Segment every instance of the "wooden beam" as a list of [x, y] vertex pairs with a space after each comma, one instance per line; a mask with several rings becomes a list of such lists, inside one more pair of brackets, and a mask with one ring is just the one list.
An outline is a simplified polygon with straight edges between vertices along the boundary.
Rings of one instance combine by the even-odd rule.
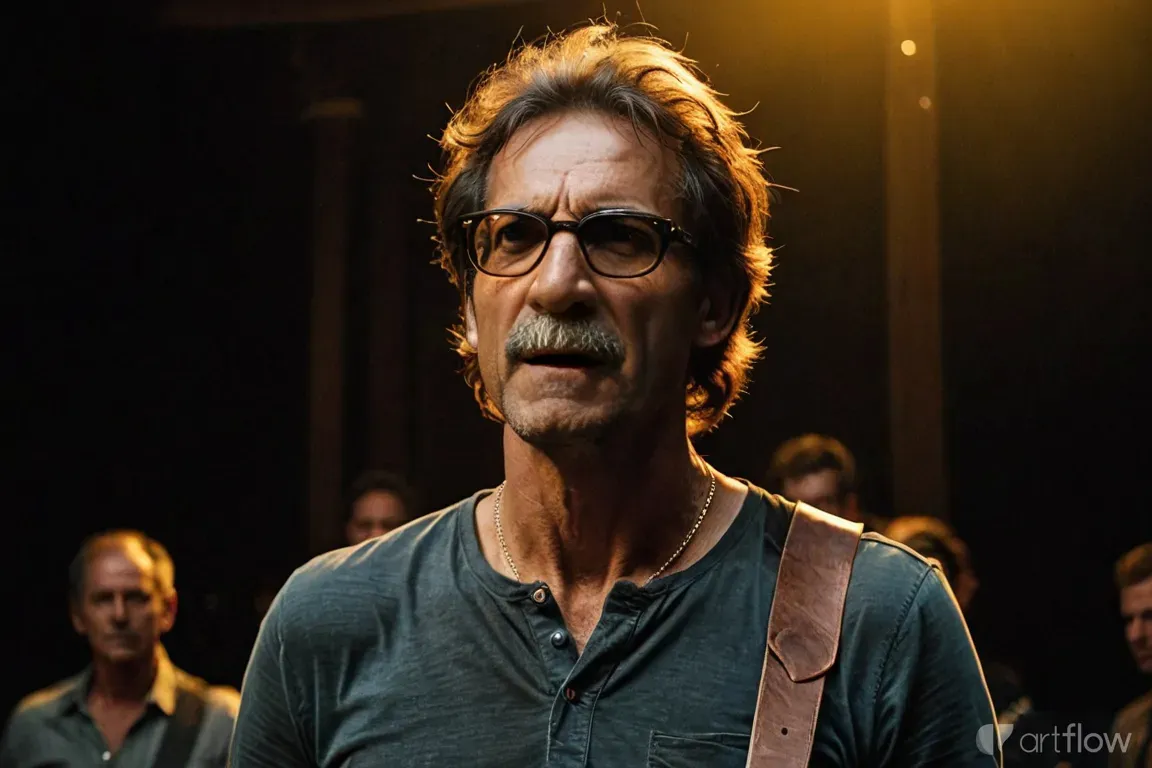
[[886, 95], [886, 190], [890, 422], [895, 514], [926, 514], [947, 517], [947, 489], [944, 438], [939, 220], [939, 171], [933, 0], [889, 0], [889, 28]]
[[[368, 442], [368, 461], [371, 468], [389, 468], [406, 474], [410, 472], [410, 442], [413, 417], [411, 356], [410, 352], [412, 333], [409, 321], [409, 298], [412, 288], [409, 267], [416, 257], [407, 246], [408, 228], [413, 226], [404, 214], [412, 209], [405, 204], [411, 182], [396, 159], [376, 165], [370, 233], [369, 270], [368, 374], [367, 410], [369, 427]], [[432, 251], [430, 246], [427, 251], [429, 261]]]
[[166, 25], [199, 28], [226, 28], [230, 27], [349, 22], [416, 13], [519, 4], [541, 0], [341, 0], [330, 2], [319, 0], [281, 0], [274, 2], [251, 0], [170, 0], [164, 8], [162, 19]]
[[325, 99], [313, 103], [304, 117], [313, 124], [315, 137], [313, 233], [313, 278], [310, 325], [308, 521], [309, 547], [315, 554], [339, 545], [343, 483], [344, 403], [344, 350], [350, 171], [354, 122], [360, 115], [360, 103], [352, 99]]

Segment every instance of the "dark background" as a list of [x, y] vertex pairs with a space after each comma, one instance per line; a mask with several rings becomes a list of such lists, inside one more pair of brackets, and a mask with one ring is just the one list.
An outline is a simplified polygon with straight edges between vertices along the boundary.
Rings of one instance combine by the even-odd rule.
[[[168, 645], [176, 663], [215, 682], [238, 685], [258, 619], [250, 604], [258, 583], [274, 584], [309, 557], [305, 513], [313, 140], [302, 114], [318, 70], [366, 106], [357, 130], [351, 275], [361, 276], [383, 247], [407, 253], [409, 349], [404, 359], [407, 470], [433, 509], [500, 480], [498, 427], [479, 418], [443, 330], [455, 317], [455, 294], [432, 261], [430, 199], [421, 178], [438, 156], [433, 140], [477, 73], [506, 54], [521, 26], [526, 38], [602, 14], [600, 2], [547, 2], [324, 25], [185, 30], [159, 24], [159, 9], [146, 4], [17, 21], [6, 28], [8, 141], [4, 155], [3, 292], [15, 310], [5, 368], [10, 442], [4, 535], [11, 621], [0, 705], [77, 670], [86, 660], [65, 613], [65, 567], [85, 534], [112, 526], [139, 526], [166, 543], [175, 558], [182, 613]], [[1152, 338], [1147, 299], [1152, 51], [1152, 8], [1145, 0], [943, 1], [937, 3], [947, 445], [951, 517], [970, 545], [982, 585], [969, 619], [981, 656], [1017, 662], [1042, 708], [1107, 711], [1142, 690], [1122, 641], [1110, 568], [1117, 555], [1152, 536], [1147, 490], [1150, 414], [1142, 366]], [[730, 421], [698, 445], [723, 471], [759, 481], [773, 447], [790, 435], [815, 430], [840, 435], [860, 458], [869, 508], [881, 514], [934, 512], [892, 509], [888, 448], [883, 166], [885, 5], [881, 0], [765, 2], [667, 0], [646, 5], [645, 17], [703, 67], [746, 117], [751, 136], [777, 150], [766, 157], [775, 181], [793, 187], [774, 208], [773, 235], [780, 252], [772, 304], [755, 319], [768, 351]], [[349, 298], [346, 476], [352, 478], [369, 459], [366, 313], [373, 293], [353, 278]], [[638, 20], [635, 4], [613, 3], [606, 11], [623, 22]], [[391, 223], [391, 242], [370, 237], [382, 217]]]

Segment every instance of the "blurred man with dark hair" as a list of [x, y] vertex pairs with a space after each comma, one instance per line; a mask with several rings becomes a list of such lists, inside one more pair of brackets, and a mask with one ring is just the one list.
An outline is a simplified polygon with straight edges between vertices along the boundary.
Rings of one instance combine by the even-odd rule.
[[[1138, 669], [1145, 675], [1152, 674], [1152, 541], [1130, 550], [1118, 560], [1115, 566], [1115, 582], [1119, 591], [1121, 612], [1124, 622], [1126, 639]], [[1115, 718], [1112, 731], [1122, 736], [1131, 735], [1131, 742], [1126, 750], [1110, 752], [1110, 768], [1152, 768], [1152, 690], [1123, 707]]]
[[832, 437], [816, 434], [807, 434], [787, 440], [777, 449], [771, 460], [768, 479], [769, 489], [779, 493], [789, 500], [800, 501], [850, 521], [865, 523], [867, 529], [871, 527], [860, 509], [857, 487], [856, 462], [853, 455], [842, 442]]
[[416, 517], [417, 502], [413, 490], [399, 474], [380, 470], [374, 470], [362, 473], [349, 489], [345, 533], [348, 545], [355, 545], [374, 537], [381, 536], [403, 525]]
[[196, 766], [224, 766], [239, 698], [235, 689], [210, 686], [172, 665], [160, 641], [173, 626], [177, 607], [173, 561], [162, 545], [138, 531], [124, 530], [98, 534], [86, 540], [69, 568], [69, 605], [74, 629], [87, 640], [91, 650], [91, 666], [77, 676], [24, 698], [8, 722], [0, 747], [0, 768], [29, 768], [52, 765], [74, 766], [111, 764], [125, 768]]

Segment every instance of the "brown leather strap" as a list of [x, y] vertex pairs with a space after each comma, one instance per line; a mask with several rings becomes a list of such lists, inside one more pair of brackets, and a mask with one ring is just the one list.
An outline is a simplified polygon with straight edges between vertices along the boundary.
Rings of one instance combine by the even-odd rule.
[[800, 502], [796, 507], [780, 562], [767, 633], [767, 645], [746, 768], [807, 768], [826, 674], [837, 655], [844, 604], [853, 564], [863, 526], [828, 514]]

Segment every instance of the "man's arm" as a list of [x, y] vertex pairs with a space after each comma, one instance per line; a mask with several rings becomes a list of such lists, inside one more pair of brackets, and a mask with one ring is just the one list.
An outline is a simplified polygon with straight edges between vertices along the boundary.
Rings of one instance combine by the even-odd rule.
[[17, 768], [37, 759], [37, 743], [43, 741], [45, 734], [44, 720], [38, 715], [38, 705], [50, 698], [49, 693], [52, 689], [47, 689], [24, 697], [13, 709], [0, 736], [0, 768]]
[[290, 652], [291, 642], [286, 643], [284, 629], [291, 624], [285, 618], [292, 580], [289, 581], [274, 601], [261, 625], [242, 684], [240, 707], [234, 728], [228, 764], [234, 768], [311, 768], [315, 763], [308, 746], [298, 702], [302, 701], [293, 674], [293, 660]]
[[19, 724], [18, 720], [19, 716], [18, 710], [8, 720], [0, 737], [0, 768], [17, 768], [18, 760]]
[[926, 768], [932, 766], [993, 768], [1002, 764], [1002, 753], [995, 732], [995, 714], [972, 641], [955, 599], [936, 568], [931, 568], [924, 575], [903, 616], [883, 664], [876, 693], [875, 707], [881, 763], [886, 766]]

